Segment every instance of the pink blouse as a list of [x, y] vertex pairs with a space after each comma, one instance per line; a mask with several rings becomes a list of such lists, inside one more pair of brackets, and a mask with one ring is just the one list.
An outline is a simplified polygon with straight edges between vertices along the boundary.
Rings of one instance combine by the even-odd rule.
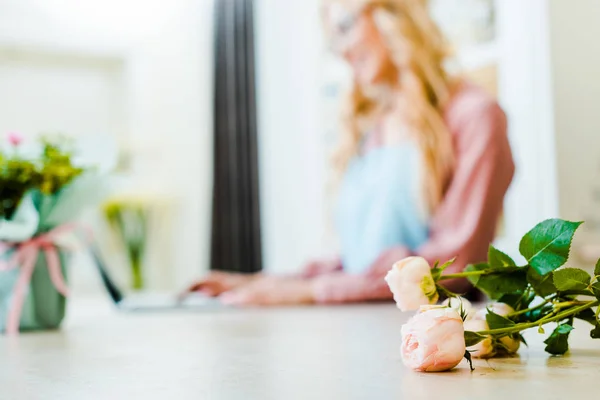
[[[423, 256], [431, 263], [438, 261], [444, 262], [457, 256], [456, 262], [446, 271], [450, 273], [461, 271], [466, 265], [486, 260], [489, 243], [493, 241], [502, 211], [504, 198], [514, 175], [515, 168], [507, 134], [507, 121], [504, 113], [496, 101], [481, 89], [465, 84], [454, 96], [445, 111], [445, 119], [453, 138], [456, 161], [455, 172], [442, 203], [434, 213], [430, 225], [430, 239], [413, 254], [405, 247], [395, 247], [386, 251], [374, 262], [366, 273], [359, 275], [351, 275], [343, 272], [343, 266], [338, 262], [310, 264], [303, 276], [313, 278], [313, 290], [316, 301], [320, 303], [335, 303], [390, 299], [392, 295], [383, 278], [394, 262], [411, 255]], [[460, 292], [469, 288], [465, 281], [447, 282], [451, 288]]]

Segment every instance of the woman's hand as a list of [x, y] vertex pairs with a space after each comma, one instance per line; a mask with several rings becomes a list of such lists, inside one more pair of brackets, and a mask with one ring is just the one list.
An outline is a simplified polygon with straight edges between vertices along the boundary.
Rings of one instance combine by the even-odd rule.
[[224, 304], [238, 306], [271, 306], [294, 305], [304, 305], [314, 303], [314, 298], [311, 281], [305, 279], [287, 278], [263, 277], [248, 284], [227, 292], [221, 295], [220, 299]]
[[187, 289], [186, 293], [193, 292], [199, 292], [207, 296], [216, 297], [224, 293], [246, 285], [260, 278], [261, 274], [248, 274], [219, 272], [217, 271], [212, 273], [203, 279], [193, 284]]
[[332, 259], [325, 259], [312, 261], [305, 265], [300, 274], [301, 278], [313, 278], [320, 275], [330, 274], [342, 270], [342, 264], [340, 258], [336, 258]]

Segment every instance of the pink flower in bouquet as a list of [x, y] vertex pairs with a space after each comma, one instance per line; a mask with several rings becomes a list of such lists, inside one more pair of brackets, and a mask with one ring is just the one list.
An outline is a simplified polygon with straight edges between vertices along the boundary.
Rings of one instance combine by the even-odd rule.
[[435, 304], [439, 298], [429, 265], [426, 260], [420, 257], [410, 257], [395, 263], [387, 274], [385, 279], [393, 295], [399, 309], [403, 311], [416, 310], [422, 305]]
[[425, 306], [401, 328], [402, 337], [401, 354], [402, 360], [405, 365], [413, 370], [427, 372], [439, 372], [452, 369], [460, 363], [465, 354], [465, 344], [463, 322], [457, 311], [451, 308], [440, 306]]
[[9, 132], [7, 136], [8, 142], [13, 146], [19, 146], [23, 140], [23, 136], [19, 133], [15, 132]]

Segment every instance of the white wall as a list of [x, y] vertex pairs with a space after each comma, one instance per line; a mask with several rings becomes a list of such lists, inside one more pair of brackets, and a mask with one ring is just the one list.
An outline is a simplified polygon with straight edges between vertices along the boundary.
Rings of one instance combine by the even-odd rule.
[[600, 2], [592, 0], [580, 0], [575, 3], [551, 0], [550, 4], [553, 80], [555, 108], [556, 141], [558, 150], [559, 178], [561, 192], [560, 201], [560, 210], [562, 215], [568, 218], [579, 219], [585, 218], [590, 205], [592, 187], [598, 186], [600, 174], [600, 114], [598, 110], [598, 101], [600, 97], [600, 80], [597, 75], [600, 68], [600, 47], [595, 45], [595, 41], [600, 35]]
[[554, 122], [556, 129], [556, 142], [558, 166], [558, 178], [560, 193], [560, 215], [565, 218], [586, 221], [579, 236], [578, 244], [575, 249], [578, 255], [587, 263], [594, 263], [600, 255], [600, 198], [598, 198], [600, 185], [600, 114], [598, 110], [598, 100], [600, 96], [600, 81], [597, 74], [600, 69], [600, 48], [595, 42], [600, 35], [600, 2], [593, 0], [580, 0], [576, 2], [566, 2], [558, 0], [548, 0], [549, 9], [553, 79], [552, 83], [554, 94]]
[[310, 258], [321, 255], [326, 247], [325, 238], [327, 223], [327, 211], [325, 205], [325, 185], [327, 177], [327, 156], [323, 142], [324, 130], [320, 122], [321, 52], [322, 47], [318, 0], [287, 1], [275, 0], [258, 0], [256, 9], [260, 158], [262, 219], [263, 225], [264, 259], [266, 269], [279, 272], [293, 271]]
[[[47, 53], [64, 53], [76, 57], [118, 60], [122, 69], [117, 83], [119, 94], [115, 101], [120, 107], [119, 123], [101, 125], [111, 127], [109, 132], [81, 132], [85, 127], [65, 124], [78, 131], [66, 133], [77, 135], [112, 135], [131, 145], [142, 164], [132, 178], [123, 183], [124, 189], [149, 191], [172, 196], [174, 208], [172, 230], [164, 226], [158, 227], [160, 240], [153, 245], [150, 268], [162, 269], [168, 279], [154, 283], [158, 286], [180, 287], [202, 272], [208, 264], [210, 217], [212, 154], [211, 134], [212, 130], [212, 0], [206, 0], [98, 0], [81, 2], [76, 0], [5, 0], [0, 3], [0, 46], [30, 49]], [[29, 116], [35, 119], [36, 113], [32, 108]], [[31, 129], [24, 123], [21, 129]], [[70, 85], [77, 85], [75, 78]]]
[[496, 4], [497, 14], [499, 69], [499, 99], [509, 119], [509, 134], [517, 169], [516, 175], [506, 201], [506, 235], [498, 245], [513, 256], [518, 257], [518, 244], [521, 236], [543, 219], [556, 217], [558, 213], [558, 196], [556, 180], [556, 161], [554, 141], [553, 98], [551, 81], [550, 44], [547, 0], [498, 0]]

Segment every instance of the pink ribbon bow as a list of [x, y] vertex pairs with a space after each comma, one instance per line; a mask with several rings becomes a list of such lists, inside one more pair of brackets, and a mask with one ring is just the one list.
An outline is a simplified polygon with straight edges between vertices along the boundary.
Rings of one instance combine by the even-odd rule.
[[59, 293], [66, 297], [69, 297], [69, 290], [66, 284], [62, 273], [56, 240], [61, 235], [75, 230], [79, 227], [74, 224], [66, 224], [56, 228], [49, 232], [33, 238], [27, 241], [12, 245], [1, 244], [0, 250], [5, 251], [16, 246], [16, 252], [9, 262], [4, 262], [0, 263], [0, 271], [7, 271], [16, 268], [20, 266], [21, 270], [17, 281], [15, 285], [12, 302], [8, 314], [6, 324], [6, 334], [10, 335], [14, 335], [18, 334], [21, 315], [27, 289], [31, 279], [40, 250], [44, 251], [51, 281]]

